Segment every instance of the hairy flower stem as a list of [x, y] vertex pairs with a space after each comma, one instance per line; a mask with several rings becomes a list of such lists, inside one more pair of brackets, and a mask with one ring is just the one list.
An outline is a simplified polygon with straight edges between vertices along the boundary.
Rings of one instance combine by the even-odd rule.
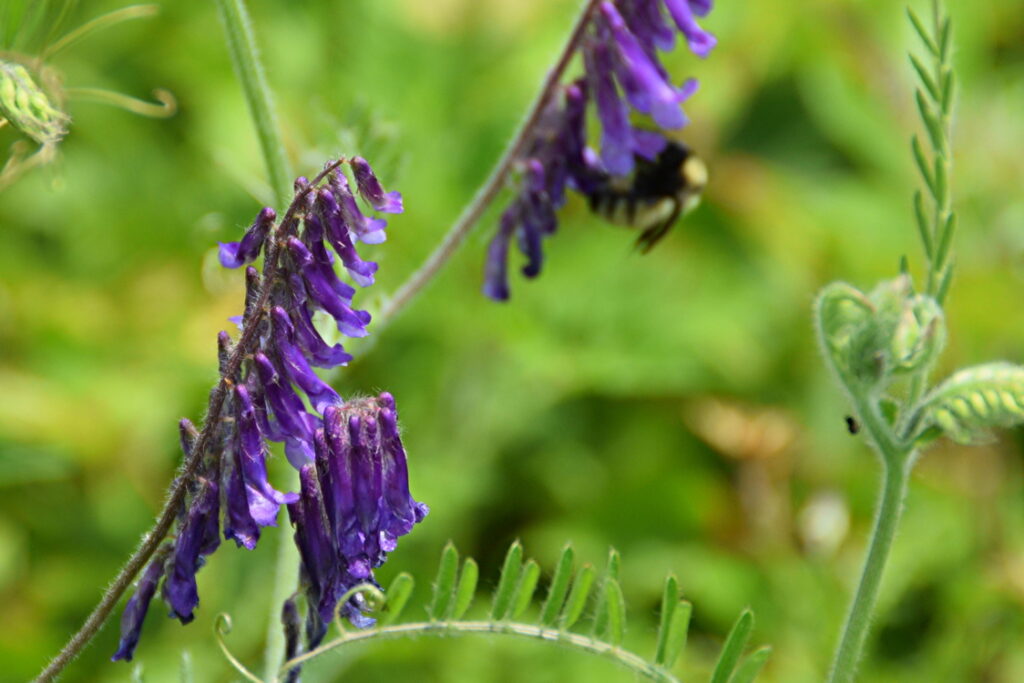
[[174, 481], [155, 525], [144, 537], [139, 547], [122, 568], [82, 627], [36, 679], [37, 683], [51, 682], [100, 630], [114, 607], [169, 532], [184, 500], [189, 483], [195, 474], [215, 432], [229, 390], [234, 384], [229, 378], [237, 376], [244, 359], [257, 349], [259, 322], [266, 312], [272, 287], [279, 274], [279, 258], [283, 241], [293, 233], [298, 224], [296, 212], [303, 203], [304, 197], [342, 162], [338, 161], [331, 164], [304, 189], [296, 195], [267, 245], [262, 277], [262, 288], [250, 321], [232, 350], [221, 377], [211, 393], [203, 427], [193, 446], [191, 456], [186, 460]]
[[375, 319], [378, 330], [400, 312], [434, 277], [451, 258], [503, 187], [517, 160], [521, 157], [539, 119], [552, 97], [583, 37], [590, 18], [599, 0], [585, 0], [571, 32], [554, 65], [547, 75], [539, 93], [507, 147], [487, 178], [440, 243], [428, 257], [421, 267], [412, 274], [385, 303]]
[[335, 648], [351, 643], [375, 638], [426, 635], [446, 636], [455, 633], [485, 633], [502, 634], [562, 644], [567, 647], [595, 654], [605, 655], [639, 675], [661, 683], [678, 683], [678, 679], [668, 671], [649, 662], [631, 652], [613, 644], [581, 634], [526, 623], [491, 621], [444, 621], [409, 623], [355, 631], [346, 631], [339, 637], [289, 661], [278, 672], [282, 676], [290, 669]]
[[243, 0], [216, 0], [218, 11], [224, 26], [229, 52], [244, 93], [256, 130], [277, 204], [282, 207], [290, 200], [292, 175], [276, 121], [271, 94], [259, 57], [249, 16]]
[[834, 659], [829, 679], [830, 683], [849, 683], [855, 680], [856, 668], [861, 657], [868, 633], [884, 570], [901, 517], [911, 466], [914, 460], [914, 451], [902, 446], [871, 400], [854, 395], [854, 400], [867, 435], [879, 453], [883, 464], [883, 483], [880, 502], [877, 510], [868, 550], [857, 591], [850, 609]]

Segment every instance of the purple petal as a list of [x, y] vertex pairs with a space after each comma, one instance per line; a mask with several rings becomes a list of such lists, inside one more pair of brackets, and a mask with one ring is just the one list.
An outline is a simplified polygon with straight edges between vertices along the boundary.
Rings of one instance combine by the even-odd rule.
[[[266, 448], [259, 428], [255, 409], [245, 386], [235, 386], [235, 411], [236, 427], [240, 442], [241, 468], [245, 482], [252, 492], [261, 496], [272, 504], [277, 506], [298, 501], [297, 493], [283, 493], [273, 488], [269, 483], [266, 465]], [[253, 515], [262, 526], [273, 525], [273, 521], [262, 523], [254, 510]], [[275, 506], [273, 516], [276, 517], [277, 508]]]
[[634, 143], [634, 152], [639, 155], [653, 162], [657, 157], [665, 148], [669, 141], [659, 132], [635, 128], [633, 133]]
[[716, 44], [717, 40], [712, 34], [703, 30], [694, 19], [694, 15], [703, 16], [711, 9], [711, 0], [662, 0], [676, 24], [686, 37], [689, 48], [697, 57], [706, 58]]
[[514, 202], [502, 214], [499, 229], [491, 240], [488, 248], [485, 269], [483, 291], [486, 296], [497, 301], [506, 301], [509, 297], [509, 289], [507, 272], [508, 250], [510, 239], [518, 223], [518, 203]]
[[172, 616], [177, 618], [184, 624], [193, 620], [193, 612], [199, 601], [195, 576], [201, 565], [201, 556], [209, 552], [211, 543], [209, 539], [210, 519], [216, 523], [219, 505], [218, 488], [213, 482], [203, 481], [201, 488], [192, 501], [184, 522], [175, 541], [171, 568], [164, 582], [164, 597], [172, 610]]
[[407, 457], [399, 435], [395, 413], [389, 409], [380, 410], [381, 438], [381, 448], [383, 468], [385, 510], [388, 514], [382, 525], [387, 532], [397, 538], [409, 532], [415, 524], [422, 520], [426, 513], [426, 508], [412, 499], [409, 489]]
[[125, 605], [121, 620], [121, 634], [118, 649], [112, 657], [112, 661], [124, 660], [131, 661], [140, 637], [141, 631], [148, 608], [157, 588], [158, 584], [164, 573], [164, 563], [166, 553], [159, 553], [148, 565], [136, 586], [135, 592]]
[[344, 174], [338, 169], [331, 175], [330, 186], [348, 229], [361, 241], [367, 244], [379, 244], [386, 240], [384, 229], [387, 224], [385, 220], [367, 217], [361, 212], [349, 187], [348, 181]]
[[295, 330], [295, 337], [297, 342], [306, 353], [312, 365], [323, 368], [332, 368], [345, 365], [354, 358], [346, 352], [341, 344], [329, 346], [316, 329], [309, 311], [304, 304], [291, 310], [291, 320]]
[[260, 535], [260, 526], [252, 516], [242, 470], [242, 454], [237, 431], [232, 446], [225, 454], [230, 456], [226, 465], [223, 483], [226, 503], [224, 533], [226, 539], [234, 540], [237, 546], [254, 550]]
[[272, 208], [267, 207], [261, 210], [253, 224], [247, 231], [240, 242], [219, 243], [219, 258], [222, 265], [227, 268], [236, 268], [254, 260], [258, 255], [270, 228], [276, 220], [276, 213]]
[[286, 444], [286, 453], [294, 466], [298, 467], [312, 461], [312, 449], [307, 445], [311, 442], [316, 420], [305, 411], [305, 406], [288, 383], [283, 380], [267, 356], [261, 352], [254, 354], [254, 363], [268, 402], [273, 412]]
[[615, 58], [611, 60], [617, 79], [623, 87], [631, 105], [642, 113], [649, 114], [663, 128], [675, 129], [683, 126], [686, 120], [679, 105], [681, 100], [678, 92], [666, 81], [665, 77], [626, 26], [622, 17], [610, 2], [605, 2], [600, 5], [601, 18], [613, 37], [616, 50]]
[[375, 262], [363, 261], [356, 250], [351, 238], [348, 224], [334, 195], [330, 191], [322, 190], [317, 197], [318, 205], [325, 218], [327, 226], [327, 238], [347, 269], [350, 275], [359, 285], [364, 287], [373, 284], [377, 266]]
[[397, 192], [385, 193], [381, 185], [367, 161], [361, 157], [356, 157], [351, 160], [350, 165], [353, 171], [360, 195], [378, 211], [389, 213], [402, 213], [403, 209], [401, 194]]
[[585, 45], [584, 54], [587, 76], [596, 101], [598, 117], [602, 125], [601, 156], [603, 163], [611, 174], [619, 176], [627, 175], [633, 170], [634, 160], [632, 152], [632, 128], [629, 123], [629, 114], [625, 103], [621, 100], [612, 77], [614, 66], [612, 56], [606, 44], [597, 40], [589, 40]]
[[327, 405], [336, 405], [342, 402], [340, 396], [314, 372], [299, 348], [293, 342], [294, 330], [287, 312], [281, 307], [275, 307], [271, 312], [273, 339], [283, 368], [293, 382], [298, 385], [308, 395], [313, 407], [321, 413]]
[[367, 335], [366, 326], [370, 321], [370, 314], [364, 311], [357, 311], [350, 308], [346, 299], [339, 294], [339, 285], [343, 285], [332, 270], [315, 262], [311, 253], [299, 240], [293, 237], [288, 240], [288, 247], [300, 269], [310, 297], [322, 308], [335, 318], [339, 331], [350, 337], [361, 337]]

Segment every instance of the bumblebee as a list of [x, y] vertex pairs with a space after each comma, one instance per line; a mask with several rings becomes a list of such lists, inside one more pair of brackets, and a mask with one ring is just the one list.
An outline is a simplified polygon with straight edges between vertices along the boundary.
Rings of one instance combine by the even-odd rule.
[[590, 208], [596, 214], [614, 224], [641, 231], [636, 243], [642, 253], [646, 253], [664, 237], [677, 219], [697, 206], [708, 178], [707, 166], [682, 143], [670, 141], [653, 161], [637, 155], [635, 171], [631, 176], [623, 178], [608, 175], [599, 179], [592, 191], [587, 194]]

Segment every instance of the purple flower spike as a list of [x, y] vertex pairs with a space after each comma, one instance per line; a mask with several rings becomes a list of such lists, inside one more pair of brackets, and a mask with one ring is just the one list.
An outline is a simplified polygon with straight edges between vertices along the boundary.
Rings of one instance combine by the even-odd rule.
[[384, 229], [387, 225], [386, 220], [366, 217], [360, 210], [350, 189], [347, 178], [339, 169], [331, 176], [330, 185], [340, 209], [346, 225], [358, 240], [366, 244], [379, 244], [386, 240]]
[[[199, 601], [195, 575], [201, 566], [202, 556], [210, 553], [217, 547], [209, 537], [210, 523], [217, 524], [219, 505], [218, 486], [210, 481], [203, 481], [189, 508], [188, 512], [174, 545], [174, 551], [170, 570], [164, 582], [164, 599], [172, 609], [172, 615], [185, 624], [193, 620], [193, 612]], [[214, 540], [220, 541], [215, 531]]]
[[125, 605], [121, 620], [121, 634], [118, 648], [110, 661], [131, 661], [141, 633], [141, 629], [151, 601], [156, 591], [158, 584], [164, 573], [164, 563], [167, 553], [159, 551], [153, 559], [147, 566], [141, 578], [137, 584], [135, 592]]
[[328, 385], [314, 372], [303, 354], [293, 341], [294, 329], [287, 313], [282, 307], [276, 307], [271, 311], [273, 338], [282, 366], [290, 377], [308, 396], [315, 409], [321, 413], [327, 405], [336, 405], [341, 403], [341, 398], [333, 388]]
[[712, 6], [711, 0], [662, 0], [677, 26], [683, 33], [692, 52], [699, 57], [706, 58], [717, 43], [716, 38], [710, 33], [703, 30], [694, 19], [694, 15], [703, 16], [709, 12]]
[[270, 228], [276, 220], [276, 213], [272, 208], [267, 207], [261, 210], [253, 224], [248, 230], [240, 242], [219, 243], [219, 258], [222, 265], [227, 268], [237, 268], [254, 260], [258, 255]]
[[361, 157], [354, 157], [350, 164], [353, 171], [360, 195], [378, 211], [389, 213], [403, 213], [402, 198], [400, 192], [393, 192], [385, 193], [380, 183], [366, 160]]

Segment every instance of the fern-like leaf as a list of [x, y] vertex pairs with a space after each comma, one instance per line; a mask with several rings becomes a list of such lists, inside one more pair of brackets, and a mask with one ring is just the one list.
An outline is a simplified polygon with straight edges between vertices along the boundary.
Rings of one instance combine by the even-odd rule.
[[953, 375], [933, 390], [924, 400], [925, 426], [935, 425], [954, 441], [965, 444], [979, 443], [991, 438], [991, 429], [997, 427], [1011, 427], [1024, 422], [1024, 367], [1002, 362], [996, 362], [963, 369]]
[[[288, 675], [309, 661], [345, 644], [385, 636], [483, 634], [536, 639], [611, 659], [643, 677], [663, 683], [680, 683], [670, 670], [685, 646], [692, 606], [680, 597], [679, 583], [672, 575], [666, 580], [661, 609], [661, 621], [654, 658], [647, 659], [622, 647], [627, 628], [626, 607], [619, 577], [622, 558], [612, 549], [600, 584], [594, 567], [585, 563], [573, 577], [574, 551], [565, 545], [547, 592], [546, 599], [534, 622], [517, 621], [530, 609], [542, 571], [533, 559], [523, 561], [523, 548], [517, 540], [506, 554], [488, 619], [477, 621], [462, 620], [478, 588], [479, 567], [471, 557], [465, 559], [459, 572], [459, 553], [450, 542], [444, 547], [428, 608], [429, 621], [395, 624], [413, 591], [413, 579], [407, 574], [399, 574], [384, 593], [370, 583], [354, 587], [350, 593], [362, 593], [378, 618], [375, 626], [351, 631], [337, 624], [338, 636], [307, 653], [297, 655], [281, 667], [277, 681], [291, 680]], [[714, 673], [713, 683], [751, 683], [760, 670], [771, 651], [765, 647], [741, 659], [754, 622], [749, 609], [742, 614], [727, 638]], [[225, 655], [240, 674], [251, 680], [249, 671], [229, 652], [222, 638], [230, 626], [225, 618], [216, 631]], [[596, 607], [588, 613], [587, 605], [593, 603]], [[346, 602], [352, 595], [346, 594], [340, 602]]]

